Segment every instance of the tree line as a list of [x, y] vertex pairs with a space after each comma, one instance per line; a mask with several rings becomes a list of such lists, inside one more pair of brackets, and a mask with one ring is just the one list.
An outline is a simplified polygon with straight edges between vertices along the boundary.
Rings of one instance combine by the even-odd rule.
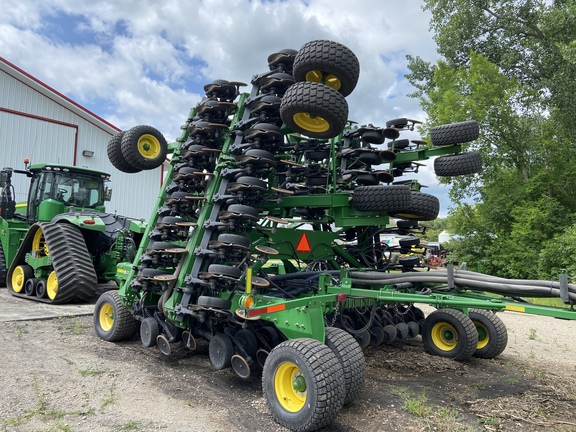
[[561, 269], [566, 269], [571, 276], [576, 276], [576, 42], [576, 2], [569, 0], [546, 1], [524, 0], [425, 0], [424, 8], [432, 13], [431, 26], [441, 59], [433, 64], [419, 57], [408, 56], [408, 79], [417, 90], [409, 96], [418, 98], [429, 120], [421, 132], [425, 135], [431, 126], [476, 119], [480, 127], [480, 139], [464, 146], [464, 150], [481, 152], [484, 170], [475, 175], [442, 179], [450, 188], [450, 197], [458, 205], [447, 218], [448, 230], [458, 237], [450, 243], [454, 259], [467, 262], [472, 269], [479, 264], [485, 273], [512, 278], [556, 278]]

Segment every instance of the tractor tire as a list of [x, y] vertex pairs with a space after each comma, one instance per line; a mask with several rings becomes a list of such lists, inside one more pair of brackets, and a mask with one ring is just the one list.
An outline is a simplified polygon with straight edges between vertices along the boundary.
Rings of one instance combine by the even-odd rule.
[[506, 326], [498, 316], [491, 311], [476, 309], [469, 309], [469, 315], [476, 328], [478, 335], [478, 344], [473, 356], [478, 358], [491, 359], [496, 357], [503, 352], [507, 345], [508, 337]]
[[437, 176], [446, 177], [465, 175], [478, 173], [482, 168], [482, 157], [480, 153], [476, 152], [470, 152], [468, 153], [461, 153], [454, 155], [443, 156], [439, 157], [434, 160], [434, 171]]
[[342, 365], [345, 385], [345, 393], [344, 404], [346, 405], [354, 401], [362, 390], [364, 383], [366, 368], [365, 358], [362, 349], [352, 335], [342, 329], [333, 327], [326, 327], [325, 332], [325, 340], [326, 344], [336, 356]]
[[461, 361], [469, 359], [477, 350], [478, 340], [478, 333], [474, 324], [470, 318], [460, 311], [453, 309], [441, 309], [435, 311], [428, 315], [424, 321], [422, 332], [422, 339], [426, 350], [433, 355], [450, 358], [454, 360]]
[[124, 340], [128, 339], [135, 335], [139, 328], [140, 324], [132, 315], [124, 305], [117, 291], [107, 291], [100, 296], [95, 305], [93, 317], [95, 330], [96, 333], [101, 339], [112, 342]]
[[442, 125], [431, 128], [430, 133], [431, 141], [434, 146], [446, 146], [470, 142], [478, 138], [479, 134], [479, 124], [475, 121], [466, 121], [464, 122], [460, 122]]
[[0, 245], [0, 287], [5, 287], [6, 285], [6, 277], [7, 273], [6, 260], [2, 246]]
[[264, 396], [269, 410], [276, 421], [290, 430], [295, 431], [315, 431], [331, 423], [335, 418], [343, 405], [345, 396], [345, 387], [343, 370], [339, 360], [329, 347], [316, 340], [305, 338], [287, 340], [279, 344], [269, 354], [265, 362], [262, 375], [262, 384]]
[[124, 135], [124, 131], [115, 134], [108, 143], [107, 148], [107, 153], [109, 160], [115, 168], [122, 172], [129, 173], [136, 173], [142, 171], [134, 167], [127, 162], [122, 153], [121, 147], [122, 141]]
[[306, 81], [323, 83], [338, 91], [344, 96], [349, 95], [354, 89], [358, 81], [360, 70], [359, 62], [356, 56], [350, 49], [343, 45], [333, 41], [325, 40], [314, 40], [303, 45], [298, 52], [295, 57], [293, 65], [293, 75], [296, 81]]
[[410, 207], [412, 202], [412, 196], [409, 186], [390, 185], [392, 186], [379, 185], [377, 186], [360, 186], [355, 189], [352, 196], [352, 203], [355, 209], [362, 211], [393, 212], [402, 210]]
[[348, 114], [348, 105], [346, 99], [337, 91], [323, 84], [311, 82], [298, 82], [288, 88], [282, 99], [280, 113], [283, 121], [292, 131], [300, 133], [311, 138], [329, 139], [335, 137], [341, 133], [346, 126]]
[[16, 286], [11, 282], [17, 269], [25, 260], [26, 254], [33, 250], [42, 250], [45, 255], [50, 256], [53, 269], [49, 274], [46, 284], [47, 298], [31, 297], [26, 298], [54, 304], [73, 303], [84, 303], [95, 295], [97, 287], [97, 276], [83, 236], [78, 227], [67, 223], [55, 223], [43, 222], [32, 225], [25, 237], [12, 263], [7, 276], [8, 287], [11, 294], [18, 296], [25, 295], [19, 293]]
[[166, 140], [162, 134], [156, 129], [150, 126], [144, 125], [140, 125], [132, 128], [125, 132], [121, 142], [121, 151], [126, 162], [135, 169], [142, 170], [149, 170], [154, 169], [162, 165], [166, 158], [168, 147]]
[[390, 216], [401, 219], [424, 221], [434, 220], [438, 217], [440, 206], [438, 198], [432, 195], [419, 192], [411, 191], [411, 205], [400, 211], [395, 211], [390, 214]]

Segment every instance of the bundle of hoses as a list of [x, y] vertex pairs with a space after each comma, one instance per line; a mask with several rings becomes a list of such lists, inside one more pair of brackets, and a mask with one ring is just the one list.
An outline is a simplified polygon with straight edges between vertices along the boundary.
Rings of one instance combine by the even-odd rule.
[[[534, 297], [560, 297], [560, 282], [539, 280], [507, 279], [464, 270], [454, 269], [453, 274], [453, 284], [456, 289], [469, 289], [499, 294], [505, 296], [515, 297], [519, 296]], [[404, 283], [449, 285], [451, 277], [446, 269], [426, 272], [386, 273], [374, 271], [361, 272], [353, 271], [349, 273], [352, 283], [360, 285], [396, 285], [399, 289]], [[572, 303], [576, 303], [576, 284], [566, 284], [569, 298]]]

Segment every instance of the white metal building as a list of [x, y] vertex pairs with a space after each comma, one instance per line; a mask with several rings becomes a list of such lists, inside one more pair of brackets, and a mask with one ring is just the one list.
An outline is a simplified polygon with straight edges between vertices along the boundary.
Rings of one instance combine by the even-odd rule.
[[[39, 163], [57, 163], [79, 166], [104, 171], [111, 174], [112, 201], [106, 204], [107, 211], [137, 218], [149, 219], [163, 179], [165, 166], [149, 171], [145, 171], [135, 174], [126, 174], [114, 168], [107, 158], [107, 142], [119, 129], [1, 57], [0, 58], [0, 166], [20, 169], [24, 168], [23, 159], [28, 158], [32, 164]], [[24, 175], [13, 174], [13, 182], [16, 194], [16, 201], [25, 201], [28, 193], [29, 181]]]

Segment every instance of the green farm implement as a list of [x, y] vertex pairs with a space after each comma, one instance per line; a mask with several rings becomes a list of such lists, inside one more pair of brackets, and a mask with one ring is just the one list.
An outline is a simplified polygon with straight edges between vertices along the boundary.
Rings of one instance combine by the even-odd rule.
[[[142, 343], [170, 356], [176, 343], [195, 350], [199, 338], [209, 342], [209, 359], [216, 369], [232, 368], [242, 379], [261, 374], [263, 392], [273, 418], [293, 431], [313, 431], [330, 423], [345, 404], [355, 400], [362, 388], [365, 372], [363, 347], [421, 336], [427, 352], [457, 360], [496, 357], [507, 347], [506, 328], [494, 312], [509, 310], [576, 320], [576, 312], [570, 307], [576, 299], [576, 287], [563, 276], [556, 282], [504, 280], [456, 269], [427, 270], [413, 253], [423, 228], [420, 222], [436, 219], [440, 210], [437, 197], [423, 192], [417, 180], [402, 180], [403, 174], [416, 173], [425, 160], [435, 157], [434, 168], [438, 176], [474, 175], [483, 164], [479, 153], [463, 151], [463, 145], [479, 137], [478, 123], [469, 121], [431, 128], [430, 142], [400, 138], [413, 131], [418, 122], [404, 117], [388, 121], [384, 127], [349, 123], [346, 96], [353, 91], [359, 76], [359, 62], [351, 50], [333, 41], [308, 42], [298, 51], [285, 49], [268, 57], [269, 71], [253, 76], [250, 93], [241, 93], [242, 83], [219, 80], [205, 86], [206, 96], [191, 110], [178, 140], [166, 146], [172, 163], [134, 261], [119, 264], [120, 290], [104, 293], [95, 304], [94, 323], [98, 336], [110, 342], [132, 337], [139, 331]], [[570, 308], [537, 307], [518, 299], [527, 294], [531, 297], [560, 297]], [[115, 166], [128, 172], [134, 167], [128, 153], [109, 150]], [[387, 246], [379, 236], [393, 233], [401, 237], [399, 246]], [[429, 304], [438, 309], [426, 316], [417, 304]]]
[[[104, 204], [112, 192], [104, 186], [109, 177], [107, 173], [78, 167], [55, 164], [37, 164], [29, 166], [25, 160], [25, 170], [5, 168], [1, 171], [0, 186], [2, 190], [0, 198], [0, 286], [6, 286], [12, 295], [32, 300], [56, 304], [75, 302], [84, 302], [96, 296], [98, 283], [116, 280], [117, 264], [134, 258], [137, 247], [148, 224], [119, 215], [106, 213]], [[31, 181], [27, 202], [16, 203], [11, 179], [14, 173], [26, 175]]]

